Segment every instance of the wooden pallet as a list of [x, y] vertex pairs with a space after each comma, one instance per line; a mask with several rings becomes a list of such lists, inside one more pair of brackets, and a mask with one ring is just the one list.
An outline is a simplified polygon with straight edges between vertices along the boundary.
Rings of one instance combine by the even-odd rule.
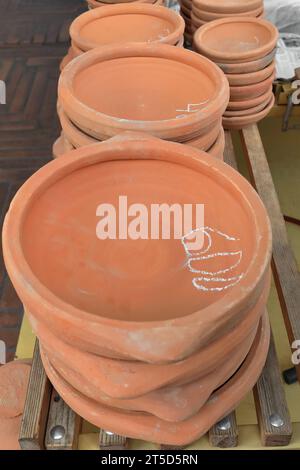
[[[273, 253], [272, 268], [288, 334], [291, 342], [300, 337], [300, 279], [295, 259], [287, 239], [286, 229], [260, 135], [256, 125], [251, 125], [239, 133], [243, 145], [244, 155], [248, 164], [252, 181], [267, 209], [271, 220], [273, 235]], [[62, 400], [50, 384], [43, 368], [39, 352], [38, 342], [36, 342], [30, 379], [20, 434], [20, 444], [23, 449], [76, 449], [80, 430], [80, 419]], [[274, 341], [272, 335], [267, 360], [261, 376], [253, 390], [262, 446], [285, 446], [289, 444], [292, 434], [292, 426], [284, 392]], [[209, 432], [209, 442], [212, 447], [230, 448], [238, 445], [238, 428], [234, 411], [214, 426]], [[128, 443], [127, 438], [99, 430], [99, 448], [108, 450], [125, 449]], [[231, 135], [227, 130], [226, 137], [225, 162], [237, 169], [237, 165]], [[161, 446], [161, 449], [175, 449], [175, 447]], [[300, 382], [300, 370], [298, 366], [297, 373]]]

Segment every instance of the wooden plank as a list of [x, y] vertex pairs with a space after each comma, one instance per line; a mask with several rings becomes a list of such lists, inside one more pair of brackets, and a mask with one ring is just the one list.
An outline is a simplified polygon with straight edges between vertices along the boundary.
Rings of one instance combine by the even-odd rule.
[[209, 432], [209, 442], [212, 447], [227, 448], [232, 448], [238, 446], [238, 431], [235, 412], [233, 412], [214, 425]]
[[233, 145], [232, 138], [230, 131], [226, 130], [225, 133], [225, 146], [224, 157], [224, 161], [235, 169], [238, 170], [237, 163], [236, 159]]
[[19, 439], [20, 446], [24, 450], [40, 450], [44, 448], [44, 440], [49, 407], [51, 390], [52, 388], [50, 383], [45, 373], [41, 359], [39, 348], [38, 340], [36, 340], [31, 371], [29, 381], [24, 411], [21, 424]]
[[103, 450], [123, 450], [127, 448], [127, 438], [119, 435], [108, 432], [104, 430], [100, 429], [99, 436], [99, 448]]
[[45, 446], [47, 450], [73, 450], [77, 449], [81, 423], [81, 419], [64, 401], [54, 388], [51, 395], [50, 406], [48, 417], [48, 421], [45, 440]]
[[[292, 348], [292, 343], [300, 338], [300, 277], [294, 255], [289, 243], [285, 224], [267, 160], [259, 132], [256, 125], [251, 125], [241, 131], [240, 134], [243, 145], [244, 151], [248, 164], [253, 184], [257, 190], [265, 205], [269, 215], [272, 227], [273, 237], [273, 253], [272, 268], [278, 294], [290, 342]], [[296, 365], [298, 379], [300, 382], [300, 364]]]
[[285, 446], [289, 444], [292, 436], [292, 426], [286, 400], [277, 356], [273, 336], [271, 336], [270, 346], [265, 366], [259, 380], [253, 390], [257, 415], [259, 424], [262, 444], [264, 446]]

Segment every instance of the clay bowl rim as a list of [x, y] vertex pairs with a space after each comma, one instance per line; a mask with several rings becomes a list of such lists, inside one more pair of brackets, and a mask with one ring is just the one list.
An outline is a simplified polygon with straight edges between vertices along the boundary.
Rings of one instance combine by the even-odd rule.
[[85, 12], [77, 17], [71, 24], [70, 29], [70, 35], [72, 40], [76, 44], [78, 48], [83, 50], [84, 52], [97, 47], [101, 46], [101, 44], [94, 43], [82, 37], [80, 33], [81, 29], [96, 20], [109, 17], [126, 15], [127, 14], [136, 14], [156, 17], [166, 19], [173, 27], [173, 31], [165, 37], [150, 42], [165, 43], [175, 45], [183, 34], [184, 32], [185, 24], [183, 18], [175, 12], [163, 6], [156, 6], [152, 4], [138, 3], [133, 2], [132, 4], [125, 3], [123, 4], [113, 4]]
[[[205, 152], [175, 143], [165, 142], [147, 135], [128, 133], [105, 142], [98, 143], [68, 152], [60, 158], [52, 161], [43, 167], [24, 183], [14, 198], [6, 215], [3, 227], [4, 256], [6, 265], [18, 293], [22, 292], [22, 300], [29, 312], [39, 306], [40, 312], [48, 312], [47, 322], [53, 322], [55, 315], [67, 320], [85, 320], [95, 325], [104, 325], [131, 330], [143, 328], [166, 327], [191, 324], [195, 325], [199, 316], [210, 321], [223, 318], [225, 312], [230, 311], [232, 315], [239, 311], [242, 303], [253, 297], [253, 292], [267, 273], [271, 257], [272, 243], [272, 232], [267, 212], [255, 190], [239, 173], [221, 160], [213, 159]], [[103, 316], [99, 316], [72, 306], [57, 296], [36, 277], [28, 263], [22, 249], [22, 226], [32, 204], [40, 194], [57, 181], [74, 171], [101, 162], [127, 159], [134, 160], [143, 158], [172, 162], [213, 176], [231, 191], [235, 192], [253, 224], [256, 234], [253, 238], [256, 242], [250, 264], [244, 276], [238, 284], [230, 289], [216, 302], [203, 309], [178, 318], [159, 321], [135, 322], [113, 319]], [[143, 147], [142, 156], [140, 150], [141, 143]]]
[[[249, 8], [251, 9], [258, 8], [259, 5], [263, 5], [263, 0], [252, 0], [252, 2], [248, 1], [248, 5], [244, 7], [242, 7], [242, 11], [241, 9], [241, 3], [239, 7], [238, 8], [236, 3], [235, 3], [231, 6], [227, 4], [228, 5], [224, 5], [224, 4], [217, 1], [212, 5], [211, 4], [204, 1], [204, 3], [200, 0], [200, 4], [202, 8], [209, 12], [220, 12], [220, 14], [225, 13], [224, 9], [228, 10], [225, 12], [231, 13], [233, 17], [237, 12], [237, 8], [239, 12], [240, 11], [241, 11], [247, 12]], [[198, 0], [193, 0], [195, 3], [195, 7], [198, 3]]]
[[[227, 107], [230, 93], [228, 80], [219, 67], [207, 58], [188, 50], [164, 44], [150, 44], [128, 43], [123, 45], [109, 46], [103, 46], [89, 51], [69, 63], [63, 70], [60, 76], [58, 86], [58, 98], [65, 111], [73, 121], [80, 127], [80, 122], [74, 118], [74, 113], [82, 121], [91, 125], [95, 136], [99, 133], [98, 137], [102, 140], [115, 135], [123, 131], [143, 131], [149, 133], [155, 133], [156, 137], [173, 139], [175, 132], [177, 138], [188, 138], [186, 129], [202, 127], [216, 119], [216, 114], [221, 116]], [[206, 73], [215, 84], [215, 94], [207, 105], [199, 111], [184, 115], [180, 118], [173, 118], [155, 121], [139, 121], [116, 117], [105, 114], [88, 107], [78, 99], [73, 93], [72, 83], [76, 75], [85, 69], [97, 63], [115, 58], [138, 57], [155, 57], [186, 64], [196, 69], [200, 69]]]
[[[206, 56], [213, 58], [217, 62], [228, 61], [230, 62], [249, 61], [258, 59], [270, 53], [276, 46], [279, 34], [277, 28], [270, 22], [264, 19], [247, 17], [232, 17], [211, 21], [197, 30], [194, 36], [194, 43], [196, 46], [198, 51]], [[259, 25], [265, 28], [270, 33], [271, 37], [267, 43], [249, 51], [239, 52], [235, 53], [229, 52], [221, 52], [206, 46], [205, 43], [204, 36], [207, 32], [224, 25], [225, 24], [232, 24], [235, 23], [250, 23]]]

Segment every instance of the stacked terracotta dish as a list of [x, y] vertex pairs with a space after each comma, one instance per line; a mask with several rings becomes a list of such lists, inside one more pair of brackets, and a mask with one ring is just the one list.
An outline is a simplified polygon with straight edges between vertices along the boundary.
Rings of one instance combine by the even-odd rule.
[[225, 140], [222, 125], [222, 116], [228, 104], [229, 98], [229, 87], [228, 82], [222, 71], [211, 61], [193, 52], [165, 44], [129, 44], [106, 46], [87, 52], [68, 64], [63, 70], [59, 81], [58, 92], [58, 110], [64, 136], [54, 146], [54, 156], [59, 156], [57, 149], [65, 144], [77, 148], [107, 139], [125, 131], [139, 131], [164, 139], [183, 143], [206, 151], [212, 156], [223, 160]]
[[192, 44], [193, 32], [194, 32], [193, 28], [191, 14], [192, 16], [192, 4], [193, 0], [179, 0], [180, 8], [180, 15], [181, 15], [185, 22], [185, 32], [184, 36], [187, 43]]
[[[33, 328], [39, 339], [44, 367], [55, 388], [72, 409], [90, 422], [110, 432], [148, 441], [173, 445], [186, 445], [198, 439], [214, 424], [229, 413], [252, 388], [260, 375], [268, 350], [270, 331], [265, 309], [270, 283], [271, 234], [267, 214], [256, 192], [240, 174], [220, 160], [212, 160], [205, 152], [136, 133], [126, 133], [107, 141], [75, 150], [43, 167], [27, 181], [14, 198], [4, 223], [3, 246], [6, 266]], [[196, 207], [200, 202], [205, 208], [205, 227], [195, 216], [180, 235], [174, 218], [170, 217], [170, 237], [153, 237], [152, 229], [159, 230], [158, 219], [152, 219], [147, 226], [136, 211], [137, 205], [150, 215], [154, 203]], [[129, 225], [118, 224], [116, 220], [124, 220], [124, 194], [127, 198]], [[106, 218], [107, 207], [115, 208], [115, 220]]]
[[85, 13], [76, 18], [71, 25], [70, 29], [70, 33], [72, 44], [67, 56], [62, 60], [61, 69], [74, 58], [85, 52], [104, 45], [124, 44], [128, 42], [163, 43], [183, 47], [184, 20], [175, 12], [165, 7], [159, 7], [149, 4], [143, 4], [139, 3], [127, 4], [122, 4], [106, 6], [100, 9], [95, 9]]
[[103, 0], [102, 2], [97, 0], [87, 0], [88, 7], [89, 9], [93, 9], [113, 4], [119, 4], [140, 3], [147, 3], [157, 5], [162, 5], [164, 4], [164, 0]]
[[249, 124], [256, 123], [265, 117], [274, 105], [274, 97], [272, 91], [272, 85], [275, 78], [275, 50], [279, 32], [273, 24], [265, 20], [254, 18], [229, 18], [212, 22], [202, 27], [194, 35], [194, 49], [214, 61], [225, 73], [230, 85], [230, 101], [223, 119], [223, 126], [228, 129], [234, 128], [239, 129]]

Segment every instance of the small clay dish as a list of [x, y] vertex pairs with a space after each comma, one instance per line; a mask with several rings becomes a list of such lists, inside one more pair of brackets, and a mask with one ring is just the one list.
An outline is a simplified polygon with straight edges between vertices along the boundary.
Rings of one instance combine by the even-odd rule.
[[223, 117], [223, 125], [225, 129], [241, 129], [246, 126], [252, 124], [256, 123], [260, 121], [267, 116], [274, 105], [275, 99], [274, 95], [272, 95], [272, 97], [270, 101], [266, 107], [261, 111], [257, 113], [251, 115], [235, 117]]
[[262, 103], [270, 100], [272, 95], [272, 89], [269, 89], [269, 90], [260, 96], [259, 96], [255, 98], [246, 100], [238, 101], [230, 101], [229, 103], [226, 111], [245, 110], [247, 110], [259, 105]]
[[193, 0], [193, 4], [196, 8], [204, 10], [208, 12], [223, 14], [232, 14], [233, 17], [237, 14], [242, 14], [255, 9], [259, 8], [263, 6], [263, 0], [221, 0]]
[[225, 138], [225, 135], [223, 127], [222, 127], [220, 131], [219, 135], [216, 141], [211, 147], [211, 148], [207, 150], [207, 153], [214, 157], [215, 158], [222, 160], [224, 160]]
[[275, 72], [273, 72], [271, 76], [261, 82], [250, 85], [238, 86], [230, 86], [230, 101], [239, 101], [252, 99], [262, 95], [272, 88], [272, 85], [275, 78]]
[[242, 63], [229, 64], [224, 64], [217, 62], [217, 65], [227, 74], [243, 74], [255, 72], [259, 71], [270, 65], [273, 61], [275, 57], [276, 53], [276, 48], [271, 53], [262, 58], [255, 61]]
[[252, 115], [257, 113], [261, 111], [267, 106], [270, 101], [272, 95], [271, 91], [267, 99], [258, 105], [251, 108], [239, 110], [233, 110], [235, 111], [230, 110], [226, 110], [223, 116], [226, 117], [235, 117]]
[[263, 19], [240, 17], [242, 18], [232, 17], [209, 22], [195, 33], [194, 42], [197, 51], [217, 62], [226, 63], [234, 63], [247, 62], [259, 59], [270, 53], [276, 46], [278, 38], [278, 32], [275, 26], [271, 23]]
[[70, 35], [73, 43], [81, 50], [86, 51], [93, 49], [99, 46], [125, 43], [130, 42], [156, 42], [174, 45], [179, 41], [183, 34], [185, 25], [183, 19], [176, 12], [164, 7], [160, 7], [148, 4], [137, 3], [127, 4], [128, 3], [108, 6], [86, 12], [77, 17], [72, 23], [70, 29]]
[[208, 12], [204, 10], [202, 10], [198, 9], [195, 4], [192, 10], [194, 15], [198, 17], [201, 21], [208, 22], [209, 22], [224, 18], [231, 18], [234, 16], [235, 18], [242, 17], [255, 17], [253, 18], [260, 16], [263, 12], [263, 6], [260, 7], [256, 9], [247, 11], [247, 13], [235, 13], [233, 16], [232, 14]]
[[259, 71], [245, 74], [225, 74], [229, 82], [230, 86], [241, 86], [250, 85], [262, 82], [270, 77], [274, 73], [275, 67], [275, 62], [273, 61], [270, 65], [263, 69]]

